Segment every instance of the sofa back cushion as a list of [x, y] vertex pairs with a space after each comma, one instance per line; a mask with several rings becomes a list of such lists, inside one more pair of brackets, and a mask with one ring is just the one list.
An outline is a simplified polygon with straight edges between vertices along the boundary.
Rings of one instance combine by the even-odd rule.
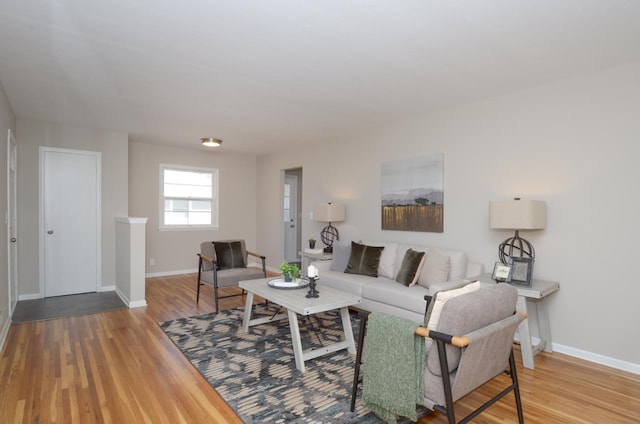
[[349, 262], [351, 251], [351, 244], [334, 244], [333, 247], [332, 259], [331, 261], [330, 270], [340, 272], [344, 272]]

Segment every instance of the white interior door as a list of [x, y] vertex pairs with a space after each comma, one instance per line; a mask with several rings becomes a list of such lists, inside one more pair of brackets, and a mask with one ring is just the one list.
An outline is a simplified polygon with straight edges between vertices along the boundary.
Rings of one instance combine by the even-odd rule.
[[285, 261], [292, 262], [298, 261], [298, 252], [299, 250], [297, 240], [297, 186], [298, 180], [296, 175], [285, 175], [284, 192], [284, 257]]
[[44, 291], [46, 297], [97, 291], [100, 281], [100, 169], [101, 156], [99, 152], [91, 152], [41, 147], [41, 209], [42, 217], [41, 238], [43, 249], [43, 267]]
[[17, 243], [18, 239], [17, 228], [17, 221], [18, 217], [17, 212], [17, 146], [16, 141], [10, 129], [9, 128], [8, 133], [7, 160], [7, 198], [8, 212], [7, 216], [8, 236], [8, 272], [9, 290], [8, 294], [9, 304], [9, 316], [12, 316], [14, 310], [18, 300], [18, 254]]

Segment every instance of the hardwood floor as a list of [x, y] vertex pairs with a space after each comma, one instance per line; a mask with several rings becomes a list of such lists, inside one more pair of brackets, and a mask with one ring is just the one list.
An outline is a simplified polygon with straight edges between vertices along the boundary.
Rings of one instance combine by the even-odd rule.
[[[156, 324], [161, 321], [213, 312], [212, 290], [205, 286], [199, 306], [195, 304], [195, 275], [176, 276], [147, 279], [147, 307], [45, 321], [12, 325], [5, 347], [0, 357], [0, 423], [241, 423], [241, 421], [192, 366]], [[619, 371], [557, 353], [543, 354], [537, 357], [535, 371], [518, 367], [526, 423], [640, 423], [640, 376]], [[476, 419], [477, 423], [516, 423], [513, 396], [507, 396]], [[496, 389], [495, 384], [489, 384], [456, 404], [457, 414], [464, 414], [471, 406], [479, 404], [486, 395]], [[221, 309], [242, 306], [241, 297], [221, 300]], [[420, 424], [445, 423], [444, 417], [436, 413], [421, 419]]]

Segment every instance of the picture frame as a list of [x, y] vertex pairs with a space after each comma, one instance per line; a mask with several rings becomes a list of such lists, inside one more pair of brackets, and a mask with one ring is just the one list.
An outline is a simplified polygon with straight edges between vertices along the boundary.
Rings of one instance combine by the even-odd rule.
[[497, 282], [510, 282], [512, 274], [512, 265], [508, 264], [504, 264], [501, 262], [496, 262], [494, 266], [493, 272], [491, 278], [493, 280]]
[[511, 262], [512, 268], [511, 279], [510, 283], [515, 285], [527, 287], [531, 287], [531, 280], [533, 265], [533, 258], [517, 257], [511, 257]]

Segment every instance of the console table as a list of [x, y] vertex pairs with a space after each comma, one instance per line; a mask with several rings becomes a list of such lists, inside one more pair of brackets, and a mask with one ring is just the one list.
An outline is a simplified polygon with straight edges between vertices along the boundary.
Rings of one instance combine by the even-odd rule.
[[310, 262], [320, 260], [320, 261], [331, 260], [332, 258], [332, 253], [327, 253], [323, 252], [317, 253], [313, 253], [302, 250], [298, 253], [301, 257], [301, 270], [302, 274], [306, 276], [307, 270], [308, 265], [309, 266]]
[[[534, 369], [534, 356], [542, 351], [548, 352], [552, 352], [552, 342], [550, 326], [546, 301], [547, 297], [559, 289], [559, 282], [536, 279], [532, 279], [532, 283], [531, 287], [527, 287], [511, 284], [518, 292], [518, 298], [516, 307], [517, 311], [528, 313], [528, 304], [533, 305], [535, 309], [539, 331], [540, 341], [537, 345], [532, 345], [529, 323], [529, 318], [523, 321], [518, 328], [518, 332], [520, 341], [522, 356], [522, 360], [524, 368]], [[485, 274], [469, 280], [478, 281], [482, 283], [496, 283], [491, 278], [491, 274]]]

